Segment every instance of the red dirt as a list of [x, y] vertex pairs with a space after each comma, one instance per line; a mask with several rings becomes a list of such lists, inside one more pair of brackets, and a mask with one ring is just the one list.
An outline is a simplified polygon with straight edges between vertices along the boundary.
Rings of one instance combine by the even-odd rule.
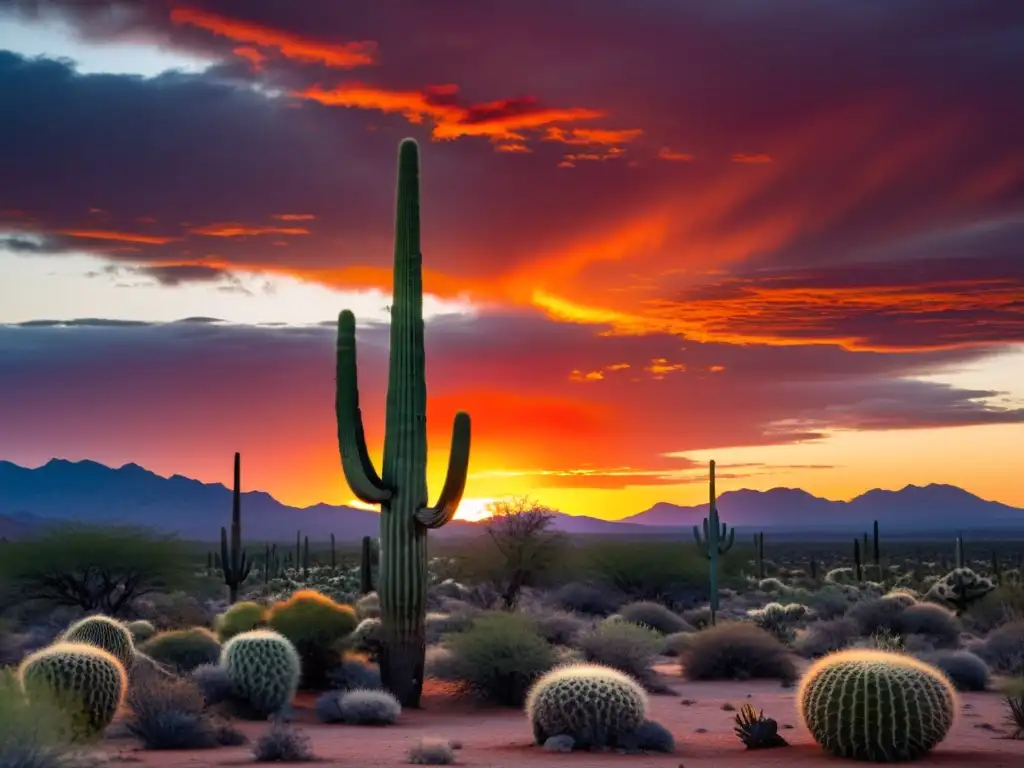
[[[438, 685], [429, 685], [423, 699], [423, 710], [404, 710], [398, 724], [386, 728], [317, 724], [312, 709], [314, 697], [302, 694], [296, 701], [296, 725], [310, 737], [313, 751], [322, 762], [357, 768], [407, 765], [407, 749], [425, 735], [462, 742], [455, 764], [499, 768], [557, 768], [568, 764], [583, 768], [633, 764], [674, 768], [750, 768], [836, 766], [850, 763], [825, 756], [801, 725], [796, 712], [794, 691], [769, 681], [692, 683], [674, 677], [669, 680], [676, 695], [650, 696], [650, 718], [669, 728], [676, 740], [675, 754], [622, 755], [615, 753], [550, 753], [532, 744], [530, 728], [522, 711], [482, 708]], [[1023, 768], [1024, 742], [1004, 739], [1006, 713], [1002, 696], [996, 693], [962, 694], [962, 712], [949, 737], [916, 765], [939, 765], [960, 768]], [[130, 741], [110, 740], [105, 751], [116, 760], [161, 768], [251, 764], [251, 746], [184, 752], [139, 751]], [[721, 710], [726, 701], [738, 709], [746, 702], [776, 719], [790, 747], [748, 752], [733, 732], [735, 712]], [[253, 739], [267, 726], [261, 723], [239, 723], [240, 729]], [[662, 671], [676, 673], [668, 666]]]

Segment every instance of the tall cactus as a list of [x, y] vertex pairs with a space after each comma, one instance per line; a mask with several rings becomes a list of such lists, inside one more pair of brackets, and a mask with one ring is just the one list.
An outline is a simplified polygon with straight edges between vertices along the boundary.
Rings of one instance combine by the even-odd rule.
[[697, 525], [693, 527], [694, 537], [700, 549], [709, 562], [711, 625], [715, 624], [719, 605], [717, 577], [719, 555], [724, 554], [732, 548], [735, 538], [735, 527], [729, 529], [727, 525], [719, 522], [715, 484], [715, 463], [712, 459], [710, 465], [709, 514], [703, 521], [703, 539]]
[[230, 546], [227, 530], [222, 526], [220, 531], [221, 541], [220, 567], [225, 583], [229, 590], [229, 601], [232, 605], [237, 601], [239, 587], [250, 574], [251, 565], [241, 544], [240, 477], [240, 455], [237, 451], [234, 455], [234, 477], [232, 514], [230, 532]]
[[399, 145], [389, 372], [382, 476], [378, 474], [368, 454], [358, 396], [354, 314], [347, 310], [338, 315], [336, 409], [341, 464], [348, 484], [359, 501], [381, 505], [379, 583], [382, 647], [380, 666], [383, 681], [405, 707], [418, 707], [424, 678], [427, 569], [427, 530], [447, 524], [456, 512], [465, 488], [470, 450], [470, 416], [462, 411], [455, 416], [447, 475], [437, 505], [428, 507], [426, 475], [427, 453], [425, 360], [419, 202], [419, 148], [415, 141], [407, 138]]
[[360, 572], [360, 594], [364, 595], [373, 591], [372, 567], [372, 540], [370, 536], [363, 536], [361, 543]]

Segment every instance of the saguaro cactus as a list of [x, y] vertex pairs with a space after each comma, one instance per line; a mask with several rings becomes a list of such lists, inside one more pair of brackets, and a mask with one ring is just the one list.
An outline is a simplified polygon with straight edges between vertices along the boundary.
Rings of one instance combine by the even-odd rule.
[[240, 479], [240, 454], [236, 452], [234, 456], [234, 474], [232, 514], [230, 532], [230, 547], [227, 529], [221, 527], [221, 544], [220, 565], [225, 583], [229, 590], [229, 600], [232, 605], [237, 601], [239, 587], [249, 575], [251, 565], [241, 544]]
[[470, 417], [464, 411], [455, 415], [447, 475], [437, 505], [428, 506], [426, 475], [427, 453], [423, 300], [419, 210], [419, 149], [415, 141], [406, 138], [399, 146], [389, 372], [382, 476], [378, 474], [368, 454], [358, 396], [354, 315], [346, 309], [338, 316], [336, 410], [342, 469], [353, 493], [360, 501], [381, 505], [378, 593], [380, 598], [382, 649], [379, 660], [383, 682], [405, 707], [418, 707], [424, 677], [427, 568], [427, 530], [445, 525], [456, 513], [465, 488], [470, 450]]
[[372, 540], [370, 536], [364, 536], [361, 541], [360, 574], [360, 593], [364, 595], [373, 591], [372, 567]]
[[717, 577], [718, 557], [731, 549], [735, 539], [735, 528], [729, 529], [727, 525], [719, 522], [715, 484], [715, 463], [712, 459], [710, 466], [709, 514], [703, 521], [703, 539], [697, 525], [693, 527], [694, 537], [703, 554], [709, 560], [711, 625], [715, 624], [719, 605]]

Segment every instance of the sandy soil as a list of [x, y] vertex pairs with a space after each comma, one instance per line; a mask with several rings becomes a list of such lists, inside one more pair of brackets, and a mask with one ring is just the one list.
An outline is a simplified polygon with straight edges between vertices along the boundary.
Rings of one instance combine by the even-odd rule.
[[[774, 766], [812, 767], [847, 763], [824, 755], [800, 723], [796, 713], [794, 689], [786, 689], [771, 681], [692, 683], [679, 679], [676, 667], [660, 667], [676, 694], [652, 696], [650, 718], [669, 728], [676, 740], [676, 753], [671, 755], [623, 755], [615, 753], [550, 753], [533, 745], [529, 726], [520, 710], [483, 709], [434, 685], [428, 685], [421, 710], [403, 712], [399, 725], [383, 728], [317, 724], [312, 709], [313, 697], [301, 695], [296, 702], [296, 725], [310, 737], [313, 749], [322, 762], [357, 768], [406, 765], [408, 748], [424, 736], [461, 741], [463, 748], [457, 752], [457, 764], [501, 768], [553, 768], [572, 764], [580, 768], [598, 768], [626, 763], [677, 768], [770, 768]], [[962, 713], [948, 738], [918, 765], [939, 765], [960, 768], [1024, 768], [1024, 742], [1005, 739], [1005, 710], [1002, 696], [996, 693], [963, 694]], [[251, 748], [247, 746], [194, 752], [155, 752], [139, 750], [131, 740], [109, 740], [103, 749], [115, 761], [165, 768], [251, 764]], [[747, 702], [779, 722], [780, 732], [792, 746], [767, 750], [747, 751], [733, 732], [735, 713], [721, 709], [727, 702], [738, 709]], [[267, 726], [260, 723], [240, 723], [240, 728], [252, 739]]]

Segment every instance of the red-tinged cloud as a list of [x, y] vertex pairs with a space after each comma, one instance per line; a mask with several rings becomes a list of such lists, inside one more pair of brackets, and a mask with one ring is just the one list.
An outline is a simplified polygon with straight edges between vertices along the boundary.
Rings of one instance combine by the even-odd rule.
[[773, 163], [774, 159], [769, 154], [754, 154], [736, 153], [731, 158], [732, 162], [742, 164], [764, 165]]
[[[312, 101], [326, 106], [352, 108], [400, 114], [413, 124], [421, 124], [428, 120], [432, 123], [431, 137], [438, 140], [451, 140], [463, 137], [485, 137], [494, 142], [520, 143], [526, 140], [526, 133], [543, 129], [554, 124], [601, 118], [605, 114], [598, 110], [578, 107], [560, 108], [545, 106], [533, 97], [512, 98], [469, 105], [459, 104], [459, 87], [453, 84], [437, 85], [414, 91], [390, 90], [362, 83], [351, 83], [328, 89], [317, 85], [291, 93], [295, 97]], [[559, 132], [566, 143], [586, 143], [582, 134]], [[596, 143], [606, 143], [607, 134], [628, 132], [596, 132]], [[549, 129], [546, 138], [562, 141], [553, 137]]]
[[268, 61], [268, 57], [263, 54], [257, 49], [250, 46], [240, 46], [231, 50], [235, 55], [248, 61], [251, 67], [255, 71], [260, 71], [265, 63]]
[[151, 245], [164, 245], [173, 242], [179, 238], [109, 230], [83, 229], [79, 230], [63, 230], [56, 233], [68, 237], [88, 240], [111, 241], [137, 243]]
[[664, 147], [658, 151], [658, 158], [664, 160], [678, 162], [691, 162], [695, 159], [694, 155], [675, 151], [667, 147]]
[[[347, 93], [348, 71], [286, 56], [272, 45], [219, 36], [194, 24], [172, 24], [166, 3], [139, 1], [117, 29], [102, 25], [106, 3], [23, 2], [20, 6], [58, 8], [94, 44], [124, 35], [203, 53], [226, 63], [204, 74], [143, 79], [76, 75], [66, 64], [0, 56], [0, 93], [24, 118], [0, 124], [0, 164], [9, 183], [0, 188], [0, 207], [24, 211], [30, 219], [4, 218], [13, 248], [42, 257], [66, 247], [53, 232], [96, 228], [82, 213], [93, 204], [109, 212], [103, 229], [130, 231], [139, 216], [157, 216], [162, 234], [184, 238], [161, 246], [135, 243], [140, 252], [101, 252], [134, 267], [193, 264], [201, 235], [171, 232], [172, 222], [238, 222], [243, 228], [262, 227], [279, 211], [302, 211], [318, 217], [309, 235], [219, 238], [220, 268], [290, 273], [338, 287], [388, 287], [396, 144], [407, 133], [421, 140], [425, 279], [429, 292], [510, 306], [538, 306], [568, 324], [637, 336], [676, 333], [711, 342], [885, 350], [1009, 344], [1020, 339], [1020, 252], [1024, 215], [1024, 111], [1015, 95], [1024, 89], [1024, 48], [1014, 35], [1024, 11], [1011, 5], [933, 0], [924, 29], [914, 6], [892, 5], [868, 17], [843, 4], [822, 4], [802, 14], [798, 32], [766, 4], [723, 15], [711, 4], [644, 5], [623, 19], [610, 0], [598, 0], [584, 19], [532, 1], [455, 10], [443, 3], [425, 14], [414, 4], [388, 0], [341, 13], [334, 4], [303, 5], [231, 0], [193, 3], [202, 13], [313, 41], [376, 40], [381, 56], [361, 72], [362, 101], [333, 108], [281, 92]], [[231, 63], [242, 44], [256, 48], [269, 59], [259, 74]], [[833, 66], [810, 73], [805, 63], [822, 45], [835, 52]], [[862, 274], [867, 267], [893, 276], [884, 290]], [[774, 160], [752, 165], [732, 161], [740, 153]], [[605, 115], [580, 120], [575, 108]], [[955, 280], [935, 281], [956, 264]], [[425, 82], [458, 86], [423, 91]]]
[[[371, 41], [347, 42], [326, 42], [276, 29], [235, 17], [229, 17], [191, 7], [174, 7], [169, 17], [172, 24], [180, 26], [191, 26], [238, 43], [244, 43], [271, 49], [283, 57], [301, 62], [320, 64], [331, 68], [348, 69], [374, 64], [377, 45]], [[252, 51], [259, 55], [258, 49], [247, 47], [233, 49], [234, 53], [253, 62]], [[262, 56], [258, 61], [261, 65], [266, 59]]]
[[256, 226], [247, 225], [236, 222], [221, 222], [189, 228], [191, 234], [209, 237], [228, 238], [267, 235], [310, 235], [310, 230], [304, 227]]
[[311, 221], [317, 218], [314, 214], [302, 213], [280, 213], [276, 214], [273, 214], [272, 218], [282, 221]]

